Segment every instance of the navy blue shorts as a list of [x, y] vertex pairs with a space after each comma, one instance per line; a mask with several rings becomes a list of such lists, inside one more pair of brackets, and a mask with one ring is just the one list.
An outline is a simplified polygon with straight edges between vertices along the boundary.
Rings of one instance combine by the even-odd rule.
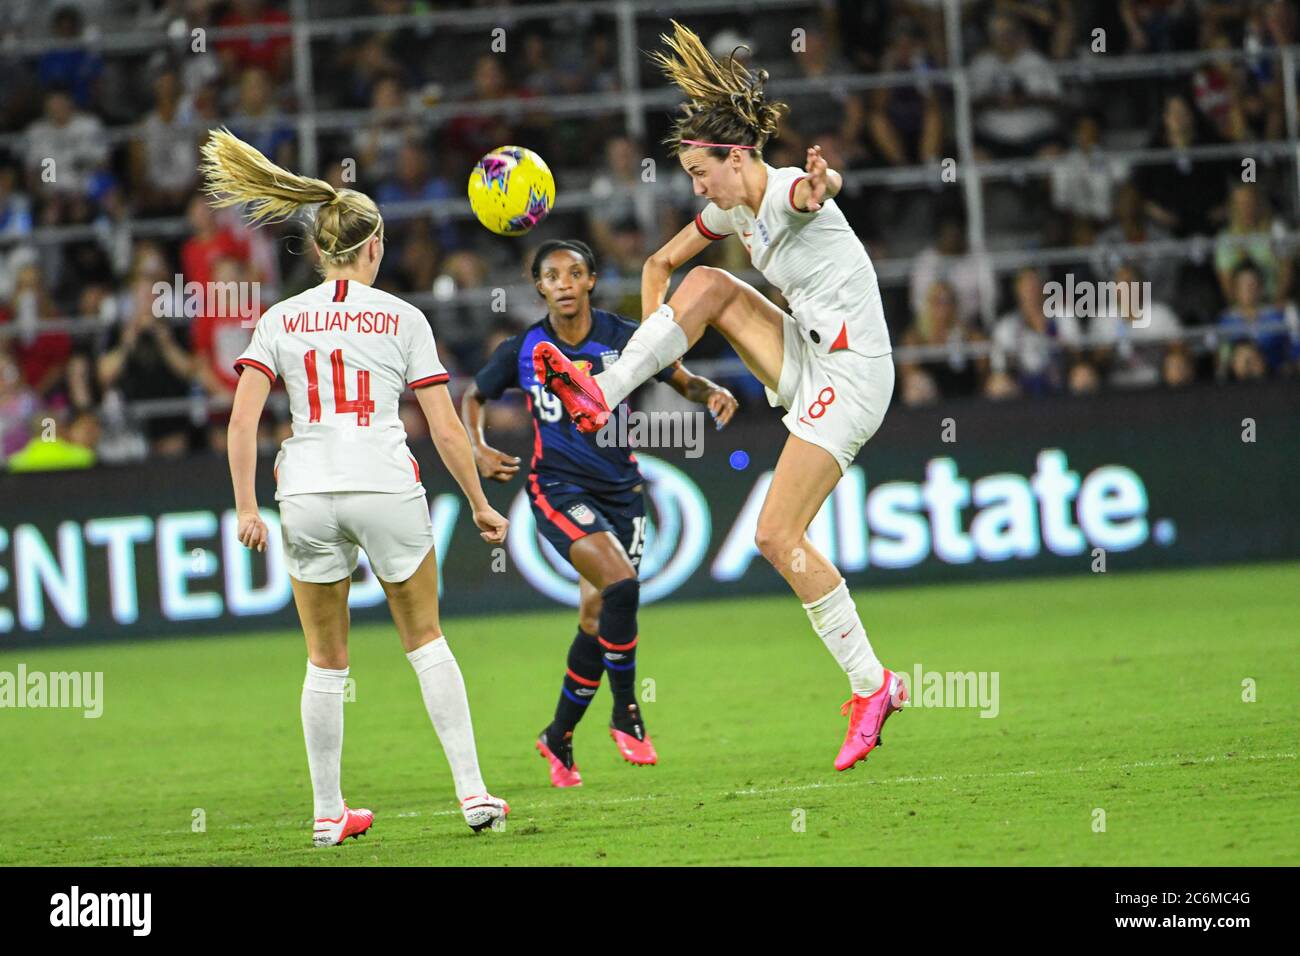
[[551, 483], [543, 488], [531, 477], [528, 490], [537, 529], [566, 561], [570, 561], [569, 550], [574, 542], [590, 534], [605, 531], [611, 532], [621, 543], [634, 568], [638, 567], [645, 540], [645, 499], [640, 485], [626, 492], [598, 494], [568, 483]]

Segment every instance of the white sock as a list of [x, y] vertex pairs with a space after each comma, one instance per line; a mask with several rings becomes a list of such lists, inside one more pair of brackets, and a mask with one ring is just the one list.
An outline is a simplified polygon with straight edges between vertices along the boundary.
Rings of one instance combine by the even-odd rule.
[[426, 708], [451, 769], [458, 799], [488, 794], [480, 773], [474, 740], [469, 707], [462, 675], [445, 637], [440, 637], [406, 654], [417, 674]]
[[883, 666], [875, 655], [848, 591], [847, 583], [843, 578], [837, 587], [819, 600], [803, 605], [813, 627], [828, 649], [848, 675], [852, 692], [860, 696], [868, 696], [883, 684]]
[[685, 333], [675, 321], [673, 309], [665, 303], [643, 321], [625, 346], [619, 359], [608, 368], [594, 377], [611, 409], [624, 400], [635, 388], [678, 359], [688, 350], [689, 344]]
[[301, 700], [301, 714], [313, 790], [315, 818], [337, 820], [345, 809], [340, 787], [341, 757], [343, 738], [345, 684], [350, 669], [334, 670], [316, 667], [309, 660]]

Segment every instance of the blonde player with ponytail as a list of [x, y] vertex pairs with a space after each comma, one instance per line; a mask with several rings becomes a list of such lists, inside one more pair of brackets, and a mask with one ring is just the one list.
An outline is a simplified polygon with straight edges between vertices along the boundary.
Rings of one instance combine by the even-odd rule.
[[413, 388], [442, 460], [463, 491], [485, 542], [503, 542], [508, 523], [484, 498], [469, 441], [450, 398], [429, 323], [419, 308], [372, 287], [384, 253], [384, 224], [369, 196], [284, 170], [226, 130], [216, 130], [203, 147], [204, 190], [214, 206], [242, 205], [250, 224], [281, 222], [301, 212], [310, 213], [308, 236], [318, 256], [323, 282], [268, 309], [258, 322], [249, 347], [234, 364], [241, 373], [229, 425], [229, 455], [241, 544], [265, 551], [269, 533], [255, 497], [257, 425], [272, 385], [282, 378], [291, 402], [293, 433], [278, 453], [275, 469], [284, 555], [309, 654], [300, 708], [315, 804], [313, 844], [330, 847], [371, 828], [372, 811], [347, 808], [340, 791], [344, 688], [348, 675], [348, 589], [362, 549], [383, 588], [403, 647], [417, 675], [426, 707], [449, 763], [466, 822], [476, 831], [503, 822], [510, 807], [488, 793], [480, 773], [463, 678], [439, 624], [437, 562], [427, 501], [397, 408], [404, 388]]
[[[581, 431], [598, 431], [614, 407], [642, 382], [679, 359], [710, 325], [723, 334], [766, 389], [771, 404], [784, 406], [788, 435], [757, 522], [755, 545], [798, 595], [813, 628], [848, 675], [852, 697], [842, 706], [850, 725], [833, 766], [842, 771], [865, 759], [879, 742], [882, 725], [906, 700], [906, 687], [875, 656], [843, 577], [806, 536], [807, 528], [864, 443], [880, 427], [895, 384], [891, 347], [874, 270], [863, 246], [833, 200], [843, 186], [840, 174], [828, 168], [817, 145], [807, 149], [806, 168], [774, 168], [763, 161], [762, 148], [777, 131], [786, 104], [769, 102], [763, 89], [768, 73], [752, 74], [733, 57], [715, 60], [695, 33], [673, 20], [674, 34], [662, 38], [672, 52], [654, 54], [655, 63], [688, 97], [666, 143], [691, 178], [696, 195], [710, 200], [693, 221], [646, 261], [642, 275], [643, 321], [615, 363], [593, 377], [584, 374], [550, 343], [539, 344], [533, 356], [537, 377], [560, 398]], [[734, 235], [743, 243], [754, 267], [782, 292], [791, 309], [787, 314], [751, 286], [722, 269], [694, 267], [665, 304], [671, 274], [711, 244]]]

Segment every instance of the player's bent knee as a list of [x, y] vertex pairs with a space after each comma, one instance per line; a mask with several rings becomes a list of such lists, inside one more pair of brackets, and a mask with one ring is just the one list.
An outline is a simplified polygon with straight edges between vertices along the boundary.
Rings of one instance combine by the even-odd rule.
[[612, 608], [622, 610], [635, 610], [639, 604], [639, 580], [634, 577], [629, 577], [609, 585], [601, 591], [602, 603]]
[[788, 534], [783, 528], [765, 526], [761, 520], [755, 534], [755, 547], [769, 563], [779, 567], [789, 562], [793, 551], [799, 544], [800, 536]]

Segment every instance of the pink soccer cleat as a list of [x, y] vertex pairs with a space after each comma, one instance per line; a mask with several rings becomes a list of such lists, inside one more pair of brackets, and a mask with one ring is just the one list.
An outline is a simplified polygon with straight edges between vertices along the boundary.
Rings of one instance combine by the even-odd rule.
[[581, 370], [551, 342], [542, 341], [533, 350], [534, 375], [543, 386], [557, 396], [575, 424], [578, 431], [584, 433], [594, 433], [604, 426], [610, 416], [610, 410], [602, 392], [592, 376]]
[[893, 712], [900, 710], [907, 699], [907, 690], [900, 678], [888, 669], [884, 669], [884, 681], [881, 687], [867, 698], [855, 694], [842, 706], [841, 713], [849, 715], [849, 726], [844, 741], [834, 764], [836, 771], [847, 770], [859, 761], [864, 760], [876, 746], [882, 742], [880, 736], [884, 723]]
[[653, 765], [657, 763], [657, 754], [652, 741], [645, 728], [636, 704], [628, 705], [629, 714], [627, 718], [616, 721], [609, 726], [610, 734], [623, 758], [630, 763], [637, 765]]
[[313, 846], [322, 847], [339, 845], [349, 837], [356, 838], [369, 830], [373, 824], [374, 814], [368, 809], [349, 809], [345, 803], [343, 812], [338, 819], [317, 818], [314, 823]]
[[567, 733], [560, 739], [552, 741], [548, 738], [549, 727], [539, 735], [535, 745], [540, 754], [548, 760], [551, 783], [554, 787], [563, 788], [577, 787], [582, 785], [582, 779], [574, 758], [572, 748], [572, 732]]
[[461, 801], [461, 808], [467, 825], [477, 833], [489, 827], [494, 830], [501, 831], [505, 830], [506, 818], [510, 811], [508, 803], [504, 800], [488, 794], [469, 796]]

